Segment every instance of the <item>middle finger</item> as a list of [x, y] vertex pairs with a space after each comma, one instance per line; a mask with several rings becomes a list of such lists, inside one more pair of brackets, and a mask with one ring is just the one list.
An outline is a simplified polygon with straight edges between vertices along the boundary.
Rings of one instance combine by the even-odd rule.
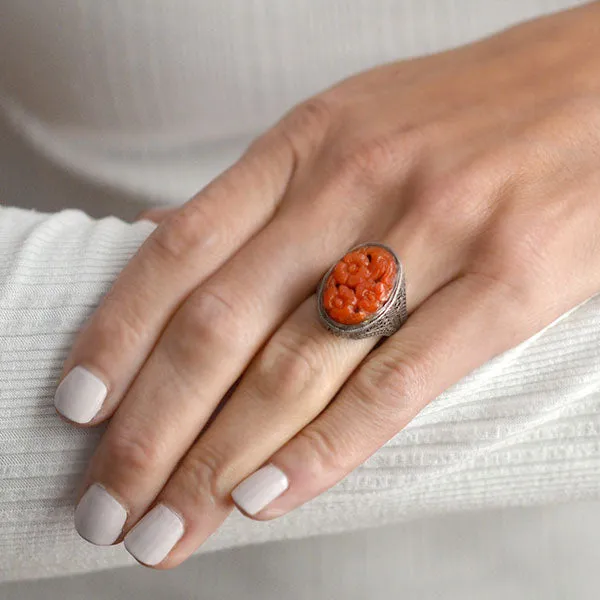
[[[335, 337], [320, 324], [313, 296], [304, 302], [283, 324], [253, 361], [230, 399], [185, 457], [160, 494], [156, 505], [125, 538], [126, 548], [143, 564], [171, 567], [181, 562], [221, 524], [231, 508], [230, 494], [233, 488], [321, 412], [376, 342], [377, 338], [351, 340]], [[447, 264], [439, 240], [425, 252], [426, 238], [423, 228], [414, 228], [410, 222], [403, 222], [386, 241], [400, 252], [411, 272], [427, 273], [426, 277], [411, 286], [409, 310], [456, 273], [446, 271]], [[169, 552], [183, 532], [185, 522], [185, 533], [173, 552]], [[272, 482], [275, 487], [284, 483], [280, 480]]]
[[[80, 535], [92, 543], [111, 544], [118, 540], [121, 532], [137, 520], [163, 486], [174, 467], [190, 446], [221, 400], [278, 323], [309, 295], [326, 266], [347, 246], [349, 240], [357, 240], [364, 229], [364, 215], [329, 215], [337, 226], [323, 230], [324, 207], [340, 207], [343, 203], [330, 201], [332, 196], [340, 196], [340, 186], [325, 185], [315, 194], [310, 211], [303, 210], [300, 202], [292, 203], [293, 209], [281, 214], [219, 271], [192, 294], [172, 319], [114, 416], [90, 464], [83, 487], [86, 491], [76, 509], [75, 524]], [[317, 232], [312, 238], [307, 238], [306, 231]], [[352, 193], [365, 194], [357, 186]], [[305, 192], [310, 199], [310, 189]]]

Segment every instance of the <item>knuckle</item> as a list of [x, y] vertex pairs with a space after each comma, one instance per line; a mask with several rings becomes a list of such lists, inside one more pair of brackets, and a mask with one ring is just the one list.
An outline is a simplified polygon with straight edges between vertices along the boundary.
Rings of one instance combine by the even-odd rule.
[[126, 354], [141, 345], [145, 340], [148, 333], [148, 326], [137, 310], [136, 303], [132, 303], [123, 299], [122, 294], [118, 299], [109, 291], [102, 304], [82, 332], [75, 343], [73, 350], [80, 358], [86, 357], [104, 367], [114, 364], [115, 352]]
[[391, 134], [386, 138], [392, 151], [389, 155], [394, 159], [390, 165], [396, 173], [398, 170], [398, 166], [401, 165], [414, 170], [418, 169], [417, 165], [425, 164], [427, 157], [431, 156], [432, 152], [432, 143], [435, 138], [433, 134], [429, 132], [428, 127], [421, 125], [417, 125], [407, 124], [399, 130]]
[[472, 227], [482, 220], [489, 211], [489, 201], [495, 195], [496, 184], [493, 177], [485, 165], [479, 163], [470, 165], [454, 171], [431, 177], [423, 183], [417, 195], [417, 206], [425, 222], [436, 229], [442, 231], [450, 229], [463, 232], [466, 227]]
[[355, 383], [354, 392], [355, 398], [371, 416], [379, 421], [382, 425], [398, 423], [407, 412], [411, 413], [421, 405], [426, 396], [427, 383], [424, 366], [417, 366], [416, 359], [398, 358], [393, 355], [383, 355], [365, 364]]
[[209, 449], [203, 447], [201, 451], [198, 447], [186, 457], [179, 467], [177, 482], [178, 491], [187, 497], [192, 499], [193, 504], [199, 506], [207, 503], [212, 504], [218, 500], [222, 500], [227, 494], [229, 490], [225, 490], [220, 484], [224, 477], [224, 469], [219, 466], [223, 463], [220, 458]]
[[194, 255], [218, 245], [225, 232], [222, 221], [217, 222], [216, 212], [210, 210], [208, 191], [202, 196], [191, 200], [164, 220], [153, 233], [148, 240], [151, 250], [167, 261], [179, 263], [188, 256]]
[[385, 137], [379, 137], [355, 142], [340, 152], [337, 162], [336, 169], [337, 174], [342, 180], [351, 183], [359, 180], [369, 184], [379, 184], [396, 170], [397, 161], [393, 143]]
[[328, 130], [332, 120], [332, 110], [328, 101], [323, 96], [316, 96], [299, 104], [289, 113], [284, 118], [282, 123], [285, 131], [293, 137], [299, 135], [311, 138], [322, 138]]
[[333, 474], [343, 472], [345, 468], [345, 460], [350, 454], [348, 438], [338, 434], [338, 432], [330, 428], [315, 425], [306, 428], [297, 435], [297, 441], [302, 444], [301, 454], [306, 463], [306, 468], [311, 474], [315, 481], [325, 480], [324, 473], [329, 477]]
[[309, 337], [297, 334], [284, 333], [279, 331], [266, 346], [257, 359], [254, 374], [255, 379], [264, 397], [269, 398], [298, 397], [322, 381], [326, 369], [322, 354], [316, 342]]
[[513, 218], [502, 215], [482, 239], [483, 250], [473, 262], [472, 269], [482, 282], [484, 288], [502, 296], [509, 305], [515, 300], [517, 304], [525, 302], [530, 306], [540, 288], [554, 278], [546, 276], [547, 265], [552, 265], [552, 260], [546, 255], [550, 251], [548, 239], [552, 239], [545, 227], [538, 222], [532, 224], [529, 219]]
[[193, 294], [186, 304], [179, 312], [166, 338], [170, 351], [174, 352], [177, 359], [188, 359], [197, 357], [199, 340], [202, 341], [203, 346], [211, 348], [211, 351], [218, 352], [234, 346], [243, 334], [242, 320], [240, 314], [242, 310], [242, 305], [228, 300], [225, 294], [205, 286]]
[[111, 437], [108, 448], [108, 459], [107, 464], [118, 466], [119, 472], [124, 473], [128, 477], [139, 477], [161, 464], [161, 457], [165, 455], [162, 446], [155, 436], [134, 434], [131, 427], [122, 427], [119, 433]]
[[190, 326], [195, 324], [204, 329], [207, 324], [219, 322], [227, 322], [235, 318], [237, 312], [232, 301], [226, 298], [226, 294], [207, 285], [199, 289], [190, 299], [188, 303], [188, 314], [190, 318]]
[[432, 178], [424, 183], [419, 193], [417, 202], [420, 206], [427, 214], [428, 218], [436, 218], [443, 213], [447, 220], [447, 210], [452, 211], [453, 219], [455, 218], [455, 212], [460, 206], [464, 204], [464, 200], [469, 198], [467, 192], [469, 184], [468, 179], [463, 173], [454, 172]]

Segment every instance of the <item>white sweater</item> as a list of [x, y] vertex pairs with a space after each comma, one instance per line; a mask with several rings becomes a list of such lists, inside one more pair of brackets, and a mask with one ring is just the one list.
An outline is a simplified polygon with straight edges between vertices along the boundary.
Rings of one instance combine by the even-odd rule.
[[[20, 134], [59, 165], [152, 203], [183, 200], [234, 158], [247, 139], [293, 103], [346, 74], [372, 64], [460, 43], [515, 20], [578, 2], [551, 0], [489, 2], [483, 12], [479, 0], [287, 0], [283, 3], [265, 0], [173, 1], [147, 0], [48, 0], [3, 0], [0, 22], [0, 102]], [[336, 488], [283, 519], [257, 524], [236, 514], [202, 550], [369, 527], [442, 512], [600, 498], [600, 357], [600, 297], [579, 307], [524, 344], [481, 367], [430, 405], [410, 426]], [[122, 548], [98, 549], [79, 540], [71, 525], [74, 491], [100, 432], [72, 428], [55, 417], [52, 401], [54, 386], [74, 335], [121, 269], [152, 229], [150, 223], [126, 224], [114, 218], [95, 221], [73, 209], [52, 215], [0, 207], [0, 580], [89, 570], [129, 562]], [[27, 186], [27, 171], [19, 178], [3, 175], [0, 163], [0, 199], [4, 205], [23, 202], [14, 180]], [[66, 203], [99, 211], [81, 198], [67, 198]]]

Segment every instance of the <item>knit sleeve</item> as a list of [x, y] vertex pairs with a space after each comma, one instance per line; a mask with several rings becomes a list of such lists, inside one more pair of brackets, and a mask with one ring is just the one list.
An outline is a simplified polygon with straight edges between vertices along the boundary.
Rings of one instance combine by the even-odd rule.
[[[592, 298], [525, 342], [482, 366], [434, 401], [403, 431], [337, 487], [281, 519], [259, 524], [235, 513], [200, 551], [206, 551], [264, 541], [354, 530], [443, 512], [600, 498], [600, 298]], [[77, 429], [59, 420], [53, 408], [53, 394], [62, 363], [78, 330], [119, 272], [153, 228], [148, 221], [130, 225], [113, 218], [96, 221], [75, 210], [51, 215], [0, 207], [0, 581], [90, 571], [133, 562], [122, 547], [99, 548], [82, 541], [73, 530], [72, 514], [77, 485], [103, 429]]]

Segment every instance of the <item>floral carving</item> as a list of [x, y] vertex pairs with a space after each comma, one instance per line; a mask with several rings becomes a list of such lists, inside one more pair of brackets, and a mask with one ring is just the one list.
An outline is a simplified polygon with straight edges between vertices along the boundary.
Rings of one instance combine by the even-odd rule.
[[346, 325], [354, 325], [362, 323], [380, 309], [388, 300], [393, 289], [397, 271], [397, 265], [390, 252], [379, 246], [363, 246], [348, 253], [335, 265], [325, 285], [322, 298], [323, 306], [329, 317], [335, 322]]

